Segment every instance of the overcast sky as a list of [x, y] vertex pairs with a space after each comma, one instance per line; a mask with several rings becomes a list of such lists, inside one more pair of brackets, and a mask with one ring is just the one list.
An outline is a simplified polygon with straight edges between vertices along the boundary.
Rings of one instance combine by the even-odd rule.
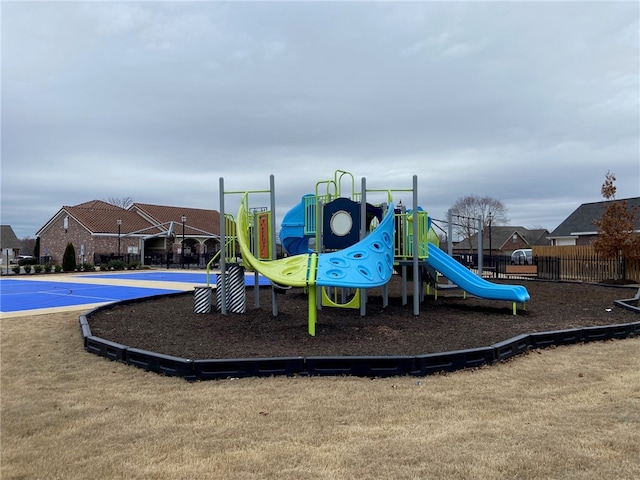
[[[420, 205], [438, 219], [460, 198], [467, 195], [491, 196], [505, 203], [511, 225], [553, 229], [582, 203], [602, 200], [600, 189], [608, 169], [617, 175], [618, 199], [640, 196], [639, 2], [411, 2], [194, 2], [2, 2], [2, 224], [11, 224], [19, 238], [32, 236], [63, 206], [112, 197], [131, 197], [137, 202], [219, 210], [219, 177], [229, 191], [269, 189], [269, 176], [274, 173], [278, 218], [337, 169], [353, 172], [358, 186], [362, 176], [371, 188], [409, 189], [414, 175], [418, 176]], [[239, 196], [231, 194], [224, 204], [235, 214]], [[396, 193], [395, 199], [410, 203], [408, 194]]]

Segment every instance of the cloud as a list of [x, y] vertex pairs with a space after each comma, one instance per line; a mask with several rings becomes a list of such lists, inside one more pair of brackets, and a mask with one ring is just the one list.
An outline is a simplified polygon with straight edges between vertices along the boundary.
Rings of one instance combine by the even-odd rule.
[[285, 211], [336, 169], [348, 170], [378, 187], [408, 188], [414, 174], [419, 176], [420, 200], [425, 209], [440, 217], [461, 195], [488, 195], [504, 200], [512, 221], [523, 226], [540, 225], [553, 229], [582, 202], [600, 200], [599, 191], [607, 169], [616, 172], [619, 196], [640, 195], [639, 133], [639, 7], [633, 3], [567, 3], [297, 2], [197, 2], [77, 3], [11, 2], [2, 5], [2, 222], [12, 224], [19, 236], [33, 235], [60, 206], [113, 196], [131, 196], [138, 202], [217, 208], [220, 176], [234, 189], [267, 188], [270, 174], [275, 174], [279, 211]]

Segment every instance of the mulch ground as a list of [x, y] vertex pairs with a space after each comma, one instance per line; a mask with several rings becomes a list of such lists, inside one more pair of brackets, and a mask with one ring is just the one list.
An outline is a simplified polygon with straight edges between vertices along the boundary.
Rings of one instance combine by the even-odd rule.
[[366, 317], [361, 317], [359, 311], [324, 307], [318, 314], [315, 338], [307, 334], [307, 296], [302, 289], [292, 289], [278, 296], [278, 316], [272, 316], [271, 287], [261, 287], [259, 307], [255, 307], [254, 290], [249, 288], [246, 293], [246, 314], [193, 313], [194, 301], [192, 292], [110, 307], [90, 316], [89, 323], [93, 335], [132, 347], [190, 359], [237, 358], [291, 356], [390, 355], [415, 355], [486, 346], [522, 334], [584, 327], [637, 322], [640, 318], [636, 312], [614, 305], [614, 300], [631, 298], [637, 293], [637, 287], [618, 287], [587, 284], [532, 281], [504, 282], [521, 284], [527, 287], [531, 297], [524, 310], [520, 304], [515, 317], [510, 302], [479, 299], [469, 296], [464, 298], [460, 290], [439, 289], [437, 297], [426, 296], [420, 305], [420, 314], [414, 317], [412, 297], [409, 293], [406, 306], [402, 301], [400, 279], [394, 276], [389, 286], [389, 304], [383, 308], [382, 289], [369, 289]]

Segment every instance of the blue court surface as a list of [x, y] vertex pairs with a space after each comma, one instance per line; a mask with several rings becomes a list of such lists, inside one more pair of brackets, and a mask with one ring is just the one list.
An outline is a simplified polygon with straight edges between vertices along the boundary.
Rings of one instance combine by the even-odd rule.
[[0, 283], [0, 312], [5, 313], [28, 310], [75, 306], [87, 304], [101, 303], [140, 298], [163, 294], [178, 292], [182, 290], [173, 290], [123, 286], [97, 285], [63, 282], [26, 281], [7, 279], [3, 279]]
[[[206, 273], [198, 272], [188, 272], [172, 273], [160, 271], [154, 271], [150, 272], [122, 273], [108, 273], [97, 275], [83, 275], [82, 278], [98, 278], [113, 279], [130, 280], [153, 281], [176, 282], [180, 282], [205, 285], [207, 284], [207, 277]], [[245, 286], [249, 287], [254, 285], [254, 274], [245, 274]], [[259, 286], [269, 286], [271, 281], [260, 275], [259, 278]], [[217, 274], [209, 274], [209, 281], [210, 285], [216, 285]]]
[[[188, 291], [188, 285], [183, 289], [150, 288], [142, 283], [138, 286], [86, 284], [82, 283], [50, 281], [34, 281], [3, 278], [0, 282], [0, 313], [6, 313], [62, 307], [70, 307], [150, 297], [157, 295]], [[191, 285], [207, 285], [207, 273], [197, 272], [190, 272], [170, 273], [159, 271], [151, 272], [119, 273], [110, 273], [91, 275], [80, 275], [77, 279], [84, 278], [149, 282], [147, 281], [184, 283]], [[246, 274], [245, 279], [245, 286], [250, 287], [255, 285], [255, 278], [253, 274]], [[259, 275], [258, 286], [270, 286], [269, 280]], [[215, 286], [217, 277], [214, 273], [209, 275], [209, 285]]]

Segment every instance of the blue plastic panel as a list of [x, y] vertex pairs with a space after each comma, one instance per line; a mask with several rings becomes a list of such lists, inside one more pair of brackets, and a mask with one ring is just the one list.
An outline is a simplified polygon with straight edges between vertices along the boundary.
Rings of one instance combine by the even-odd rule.
[[393, 205], [390, 206], [385, 217], [375, 230], [362, 240], [354, 245], [343, 250], [319, 255], [316, 279], [316, 284], [320, 286], [330, 286], [352, 288], [370, 288], [384, 285], [389, 281], [393, 272], [394, 224]]

